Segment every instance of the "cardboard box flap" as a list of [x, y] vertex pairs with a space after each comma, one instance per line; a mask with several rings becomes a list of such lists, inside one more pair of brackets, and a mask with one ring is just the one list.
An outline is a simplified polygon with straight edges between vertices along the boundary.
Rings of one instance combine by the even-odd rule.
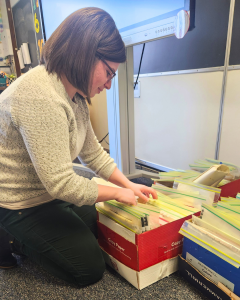
[[118, 260], [122, 262], [122, 263], [135, 270], [139, 270], [138, 253], [138, 247], [134, 244], [125, 239], [125, 238], [108, 227], [98, 221], [97, 220], [98, 226], [98, 242], [101, 248], [102, 248], [108, 253], [115, 257]]
[[129, 230], [123, 226], [114, 221], [106, 216], [100, 213], [98, 213], [99, 222], [103, 224], [115, 232], [123, 237], [127, 240], [134, 244], [136, 239], [135, 237], [137, 235], [133, 232]]
[[138, 271], [138, 276], [139, 286], [142, 288], [146, 287], [155, 282], [168, 276], [177, 271], [178, 271], [178, 257], [175, 257], [157, 264], [150, 267], [139, 272]]

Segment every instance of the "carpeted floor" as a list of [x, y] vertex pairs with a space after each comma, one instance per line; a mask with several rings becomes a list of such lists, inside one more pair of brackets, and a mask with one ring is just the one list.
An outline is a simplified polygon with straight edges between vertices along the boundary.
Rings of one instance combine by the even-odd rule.
[[169, 300], [176, 299], [185, 300], [190, 299], [195, 300], [208, 299], [176, 273], [140, 291], [131, 285], [115, 271], [108, 266], [102, 279], [96, 284], [83, 288], [77, 288], [66, 283], [61, 280], [54, 277], [46, 272], [40, 267], [28, 259], [23, 259], [16, 256], [18, 259], [19, 266], [13, 269], [7, 270], [0, 270], [0, 300], [7, 300], [75, 300], [79, 299], [90, 300], [135, 299], [144, 300], [142, 299], [153, 300], [165, 299]]

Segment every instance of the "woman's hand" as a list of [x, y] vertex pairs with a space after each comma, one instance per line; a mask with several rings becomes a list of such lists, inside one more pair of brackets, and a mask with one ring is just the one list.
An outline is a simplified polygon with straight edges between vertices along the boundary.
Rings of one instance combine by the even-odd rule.
[[[109, 179], [110, 182], [123, 188], [118, 191], [118, 198], [111, 198], [123, 203], [128, 204], [136, 205], [136, 200], [135, 196], [138, 196], [141, 200], [141, 202], [145, 203], [148, 201], [150, 193], [152, 195], [153, 199], [158, 199], [157, 194], [155, 190], [151, 188], [144, 185], [136, 184], [128, 180], [124, 174], [117, 168], [116, 168], [112, 174]], [[106, 201], [107, 199], [103, 200], [101, 201]], [[130, 193], [132, 190], [133, 194]], [[133, 198], [132, 196], [134, 196], [134, 200]]]
[[124, 188], [120, 188], [118, 189], [117, 190], [117, 194], [116, 192], [115, 200], [121, 203], [131, 205], [136, 205], [137, 203], [136, 198], [134, 192], [130, 189]]
[[134, 193], [131, 189], [125, 188], [120, 188], [98, 185], [98, 197], [96, 201], [97, 202], [102, 202], [115, 199], [115, 200], [124, 204], [135, 205], [137, 204], [136, 198]]
[[152, 188], [145, 186], [146, 185], [136, 184], [131, 182], [128, 186], [128, 188], [132, 190], [134, 192], [135, 196], [138, 196], [142, 201], [144, 203], [148, 202], [148, 201], [150, 194], [152, 195], [153, 199], [158, 199], [158, 197], [156, 191]]

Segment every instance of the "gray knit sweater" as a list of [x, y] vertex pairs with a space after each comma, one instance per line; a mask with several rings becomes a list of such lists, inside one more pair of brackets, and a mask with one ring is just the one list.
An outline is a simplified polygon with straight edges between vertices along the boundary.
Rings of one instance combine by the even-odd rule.
[[18, 209], [36, 206], [54, 199], [60, 199], [80, 206], [85, 205], [91, 205], [95, 202], [98, 195], [98, 189], [96, 183], [78, 175], [73, 170], [72, 162], [78, 155], [82, 163], [106, 180], [110, 177], [116, 167], [114, 162], [97, 141], [92, 129], [89, 117], [89, 112], [86, 102], [76, 95], [73, 102], [68, 95], [63, 85], [56, 75], [49, 75], [46, 71], [44, 66], [38, 66], [19, 78], [6, 89], [0, 96], [0, 207], [11, 209]]

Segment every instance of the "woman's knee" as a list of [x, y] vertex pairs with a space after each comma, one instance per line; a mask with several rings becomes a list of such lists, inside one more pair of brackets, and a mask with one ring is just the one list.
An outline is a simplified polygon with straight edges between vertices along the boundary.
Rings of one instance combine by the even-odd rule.
[[103, 276], [106, 266], [105, 267], [105, 262], [102, 255], [101, 254], [98, 258], [94, 257], [93, 259], [95, 263], [92, 263], [88, 265], [86, 265], [84, 269], [81, 269], [81, 270], [77, 276], [75, 278], [76, 281], [78, 286], [80, 286], [80, 287], [88, 285], [93, 284], [99, 281]]
[[98, 281], [102, 278], [105, 271], [105, 262], [103, 258], [101, 258], [101, 259], [96, 265], [94, 269], [93, 267], [90, 271], [90, 279], [91, 283], [94, 283]]

